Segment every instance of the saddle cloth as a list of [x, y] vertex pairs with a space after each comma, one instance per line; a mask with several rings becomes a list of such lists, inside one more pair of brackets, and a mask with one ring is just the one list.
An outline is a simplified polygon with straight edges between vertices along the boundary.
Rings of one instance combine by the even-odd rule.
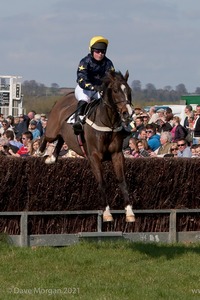
[[74, 124], [75, 120], [75, 114], [71, 115], [67, 120], [67, 123], [72, 124]]

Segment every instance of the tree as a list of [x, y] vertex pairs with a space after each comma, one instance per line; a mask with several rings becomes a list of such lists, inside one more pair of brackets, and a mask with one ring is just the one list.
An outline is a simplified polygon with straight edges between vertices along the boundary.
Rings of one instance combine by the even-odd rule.
[[47, 89], [45, 85], [43, 84], [38, 83], [34, 80], [30, 80], [32, 81], [24, 81], [22, 85], [23, 94], [26, 96], [29, 95], [27, 96], [32, 96], [36, 97], [45, 95], [46, 93], [46, 89]]
[[169, 85], [168, 85], [164, 87], [164, 90], [168, 91], [169, 93], [172, 89], [173, 88]]
[[150, 83], [149, 83], [147, 84], [146, 85], [146, 89], [144, 90], [145, 96], [145, 97], [150, 99], [154, 98], [154, 100], [157, 96], [157, 91], [154, 85]]
[[138, 80], [134, 80], [132, 83], [131, 87], [134, 93], [135, 92], [141, 92], [141, 82]]
[[200, 87], [197, 87], [195, 91], [195, 94], [200, 94]]
[[176, 86], [176, 91], [178, 94], [180, 96], [184, 94], [188, 94], [188, 92], [184, 84], [182, 83]]
[[51, 90], [50, 88], [52, 95], [56, 95], [58, 93], [59, 89], [59, 85], [56, 83], [52, 83], [51, 86]]

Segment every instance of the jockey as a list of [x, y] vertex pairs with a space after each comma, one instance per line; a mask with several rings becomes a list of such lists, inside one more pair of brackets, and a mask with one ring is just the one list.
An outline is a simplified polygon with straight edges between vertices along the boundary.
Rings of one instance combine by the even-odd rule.
[[90, 41], [89, 47], [90, 53], [80, 61], [77, 72], [77, 82], [78, 84], [75, 89], [75, 96], [78, 102], [77, 110], [75, 114], [75, 123], [73, 124], [74, 132], [78, 135], [82, 130], [82, 126], [81, 121], [79, 117], [84, 115], [84, 111], [88, 103], [90, 103], [91, 99], [97, 99], [101, 98], [100, 94], [95, 88], [102, 85], [102, 79], [108, 71], [113, 70], [114, 72], [114, 67], [112, 61], [106, 57], [106, 52], [108, 44], [108, 40], [102, 36], [94, 36]]

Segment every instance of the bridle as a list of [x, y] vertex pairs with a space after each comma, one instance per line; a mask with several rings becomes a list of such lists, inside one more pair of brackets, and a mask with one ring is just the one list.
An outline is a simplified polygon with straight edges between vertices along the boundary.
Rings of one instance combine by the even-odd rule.
[[[105, 122], [101, 120], [101, 123], [105, 126], [100, 126], [95, 123], [95, 121], [91, 121], [89, 118], [90, 113], [86, 118], [86, 123], [95, 129], [99, 131], [118, 131], [122, 130], [122, 125], [120, 125], [124, 122], [128, 122], [132, 114], [132, 109], [130, 103], [128, 92], [129, 87], [123, 78], [114, 78], [114, 80], [112, 80], [106, 85], [104, 85], [102, 98], [99, 100], [99, 104], [103, 106], [108, 108], [109, 112], [107, 115], [110, 124], [113, 124], [108, 126]], [[114, 113], [115, 115], [114, 119], [113, 120]]]

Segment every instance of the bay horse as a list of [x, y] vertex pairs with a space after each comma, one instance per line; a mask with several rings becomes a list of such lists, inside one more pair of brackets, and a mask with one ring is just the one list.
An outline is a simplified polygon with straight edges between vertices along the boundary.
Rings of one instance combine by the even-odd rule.
[[[39, 150], [42, 154], [46, 148], [47, 142], [52, 142], [57, 141], [55, 149], [51, 156], [47, 157], [45, 163], [54, 163], [57, 159], [62, 146], [65, 141], [70, 150], [74, 150], [78, 155], [87, 157], [93, 173], [98, 183], [99, 189], [103, 198], [101, 199], [106, 199], [105, 186], [102, 163], [104, 161], [112, 161], [115, 174], [125, 202], [126, 222], [134, 222], [135, 218], [132, 207], [129, 202], [129, 197], [126, 183], [124, 170], [125, 162], [122, 150], [124, 135], [123, 123], [128, 124], [132, 115], [131, 102], [131, 90], [127, 82], [129, 75], [128, 70], [124, 76], [120, 72], [111, 71], [105, 76], [101, 88], [103, 95], [101, 99], [95, 101], [90, 104], [85, 117], [85, 122], [83, 125], [83, 132], [80, 146], [80, 136], [75, 136], [72, 125], [66, 121], [76, 111], [77, 103], [74, 93], [69, 93], [56, 102], [50, 112], [47, 124], [45, 135]], [[103, 214], [103, 221], [113, 221], [108, 202], [106, 208]], [[94, 102], [97, 103], [93, 106]]]

